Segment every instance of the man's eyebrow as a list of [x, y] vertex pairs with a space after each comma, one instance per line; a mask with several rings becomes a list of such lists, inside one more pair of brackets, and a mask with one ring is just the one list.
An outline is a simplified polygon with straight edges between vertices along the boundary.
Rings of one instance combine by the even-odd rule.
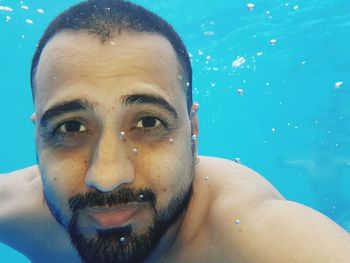
[[174, 107], [163, 98], [160, 96], [153, 95], [147, 94], [137, 94], [133, 95], [129, 95], [123, 96], [121, 98], [121, 104], [124, 105], [132, 105], [139, 104], [150, 105], [158, 107], [167, 110], [173, 117], [177, 119], [178, 117], [177, 110], [176, 112], [175, 107]]
[[94, 106], [86, 101], [79, 99], [75, 99], [77, 100], [73, 100], [61, 102], [53, 106], [47, 110], [45, 111], [40, 120], [40, 126], [41, 126], [45, 127], [50, 120], [63, 114], [70, 112], [82, 111], [93, 110]]

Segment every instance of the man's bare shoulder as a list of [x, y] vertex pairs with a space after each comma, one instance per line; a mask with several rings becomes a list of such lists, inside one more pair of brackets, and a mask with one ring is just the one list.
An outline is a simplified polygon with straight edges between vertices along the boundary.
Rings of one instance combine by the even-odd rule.
[[[69, 240], [63, 229], [55, 220], [51, 214], [44, 200], [40, 175], [39, 170], [37, 166], [31, 166], [31, 167], [0, 175], [0, 241], [10, 246], [24, 254], [34, 262], [48, 262], [48, 257], [53, 262], [60, 262], [63, 257], [70, 257], [73, 262], [80, 262], [70, 246]], [[50, 242], [47, 241], [50, 236]]]
[[222, 197], [226, 200], [230, 199], [238, 201], [237, 205], [241, 204], [245, 206], [251, 201], [253, 206], [255, 201], [259, 201], [273, 199], [284, 199], [284, 197], [261, 175], [249, 168], [241, 164], [229, 160], [212, 157], [200, 157], [200, 161], [197, 168], [196, 176], [197, 176], [196, 180], [207, 186], [214, 200], [221, 202]]
[[205, 182], [212, 189], [208, 192], [212, 200], [206, 220], [207, 229], [212, 242], [210, 248], [212, 254], [220, 255], [224, 262], [259, 262], [263, 263], [286, 262], [302, 262], [309, 263], [320, 262], [324, 263], [337, 262], [341, 263], [350, 262], [350, 235], [330, 219], [318, 212], [301, 204], [285, 200], [274, 187], [261, 176], [247, 167], [225, 160], [205, 157], [200, 159], [202, 163], [198, 170], [199, 178]]

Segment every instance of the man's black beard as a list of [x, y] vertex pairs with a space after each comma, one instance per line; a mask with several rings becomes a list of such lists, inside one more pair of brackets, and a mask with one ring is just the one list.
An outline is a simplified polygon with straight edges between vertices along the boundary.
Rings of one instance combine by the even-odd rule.
[[[69, 233], [72, 245], [76, 250], [83, 261], [87, 263], [137, 263], [144, 262], [156, 248], [160, 240], [170, 227], [176, 223], [185, 212], [187, 208], [192, 195], [192, 182], [187, 190], [182, 190], [172, 198], [167, 207], [159, 210], [156, 209], [156, 195], [149, 189], [137, 189], [123, 188], [114, 192], [104, 193], [95, 191], [84, 194], [79, 194], [69, 199], [70, 207], [72, 211], [72, 218], [69, 225], [66, 229]], [[80, 231], [78, 226], [79, 216], [79, 211], [91, 207], [111, 207], [136, 202], [150, 202], [154, 215], [153, 224], [148, 228], [144, 234], [137, 236], [133, 231], [131, 225], [105, 230], [99, 230], [94, 238], [87, 239]], [[55, 205], [45, 198], [50, 210], [61, 225], [63, 217]], [[144, 196], [140, 201], [140, 195]]]

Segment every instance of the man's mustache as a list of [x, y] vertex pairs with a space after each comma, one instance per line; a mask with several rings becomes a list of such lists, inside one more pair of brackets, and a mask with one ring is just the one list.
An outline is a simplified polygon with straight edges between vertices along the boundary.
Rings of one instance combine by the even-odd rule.
[[107, 193], [95, 191], [84, 193], [80, 193], [74, 196], [69, 199], [69, 203], [70, 209], [74, 212], [84, 209], [94, 207], [114, 207], [120, 205], [137, 202], [150, 202], [154, 209], [156, 205], [156, 196], [154, 192], [148, 188], [137, 189], [127, 188], [121, 188], [123, 189], [116, 190], [112, 192], [107, 192]]

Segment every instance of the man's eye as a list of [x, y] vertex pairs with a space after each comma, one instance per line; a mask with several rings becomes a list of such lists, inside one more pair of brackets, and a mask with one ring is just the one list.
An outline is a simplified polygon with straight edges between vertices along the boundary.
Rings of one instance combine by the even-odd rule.
[[80, 122], [76, 121], [68, 121], [59, 126], [58, 129], [59, 132], [64, 134], [69, 133], [85, 132], [86, 131], [86, 127], [81, 124]]
[[145, 117], [141, 119], [140, 119], [136, 125], [136, 128], [152, 128], [157, 127], [163, 123], [158, 119], [154, 117]]

